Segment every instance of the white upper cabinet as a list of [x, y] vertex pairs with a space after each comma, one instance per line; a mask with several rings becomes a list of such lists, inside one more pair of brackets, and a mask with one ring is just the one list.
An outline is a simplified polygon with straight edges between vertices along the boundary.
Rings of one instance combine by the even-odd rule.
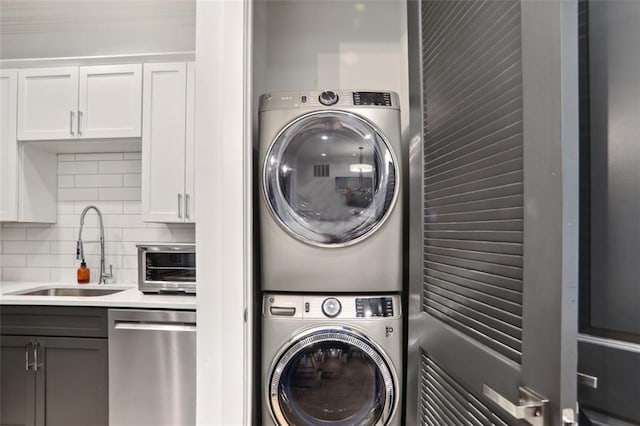
[[0, 70], [0, 221], [38, 222], [53, 223], [56, 219], [57, 171], [57, 161], [55, 153], [18, 143], [16, 130], [17, 126], [18, 70]]
[[75, 138], [77, 133], [78, 79], [78, 67], [63, 67], [59, 68], [25, 69], [19, 71], [18, 106], [18, 140], [64, 139]]
[[19, 81], [18, 94], [18, 140], [46, 140], [88, 138], [141, 137], [141, 127], [142, 67], [139, 63], [132, 65], [119, 65], [43, 68], [20, 70], [18, 74]]
[[140, 137], [141, 131], [142, 65], [114, 65], [112, 66], [88, 66], [80, 67], [79, 86], [78, 133], [80, 138]]
[[0, 79], [0, 221], [9, 220], [14, 220], [17, 216], [17, 164], [16, 117], [17, 93], [17, 70], [1, 70]]
[[144, 221], [155, 222], [194, 222], [194, 155], [193, 151], [194, 141], [193, 111], [194, 107], [194, 63], [152, 63], [144, 65], [144, 79], [142, 157], [142, 213]]

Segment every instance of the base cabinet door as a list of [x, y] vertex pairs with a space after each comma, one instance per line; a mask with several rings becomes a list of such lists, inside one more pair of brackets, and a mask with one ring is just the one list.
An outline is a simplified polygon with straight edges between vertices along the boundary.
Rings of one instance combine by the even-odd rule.
[[0, 336], [0, 425], [23, 426], [35, 424], [35, 376], [31, 370], [33, 350], [33, 339], [23, 336]]
[[38, 338], [37, 343], [40, 363], [36, 372], [36, 381], [37, 425], [56, 426], [90, 425], [99, 426], [108, 426], [108, 345], [106, 339], [64, 338]]
[[106, 339], [82, 338], [68, 338], [21, 336], [0, 336], [0, 426], [108, 426], [108, 344]]

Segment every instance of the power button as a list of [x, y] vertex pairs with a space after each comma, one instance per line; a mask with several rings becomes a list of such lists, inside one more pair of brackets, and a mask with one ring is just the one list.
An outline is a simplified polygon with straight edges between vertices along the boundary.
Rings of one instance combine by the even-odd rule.
[[333, 105], [337, 103], [339, 99], [339, 98], [338, 94], [333, 91], [328, 90], [322, 92], [319, 97], [319, 102], [324, 105], [327, 106]]
[[341, 305], [338, 299], [332, 297], [324, 300], [322, 304], [322, 311], [327, 317], [332, 318], [337, 316], [341, 311]]

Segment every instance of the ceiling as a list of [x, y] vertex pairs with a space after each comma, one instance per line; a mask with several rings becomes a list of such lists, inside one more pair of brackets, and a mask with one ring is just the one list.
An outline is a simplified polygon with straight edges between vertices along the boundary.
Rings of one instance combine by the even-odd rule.
[[195, 0], [6, 0], [0, 0], [0, 59], [106, 55], [186, 51], [195, 51]]

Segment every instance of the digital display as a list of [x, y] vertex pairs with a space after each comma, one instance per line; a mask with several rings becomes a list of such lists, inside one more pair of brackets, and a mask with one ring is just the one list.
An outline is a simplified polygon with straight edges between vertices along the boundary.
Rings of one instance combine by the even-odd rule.
[[353, 99], [354, 105], [362, 105], [385, 106], [392, 106], [391, 101], [391, 94], [384, 92], [353, 92]]
[[390, 297], [380, 297], [376, 298], [356, 298], [356, 317], [388, 317], [393, 316], [393, 299]]

